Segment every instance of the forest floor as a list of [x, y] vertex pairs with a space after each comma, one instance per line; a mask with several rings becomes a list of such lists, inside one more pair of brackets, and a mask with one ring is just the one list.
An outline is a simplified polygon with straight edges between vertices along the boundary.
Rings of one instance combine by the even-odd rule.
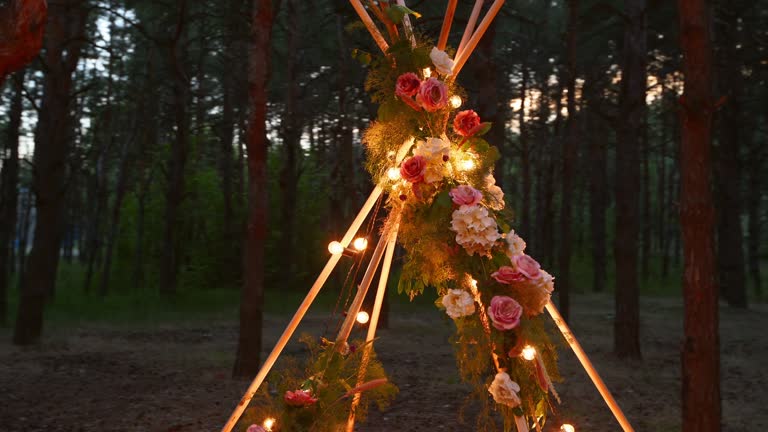
[[[195, 321], [156, 325], [81, 324], [48, 329], [44, 344], [34, 348], [18, 349], [4, 342], [0, 346], [0, 432], [113, 431], [182, 432], [219, 430], [248, 383], [229, 379], [236, 344], [237, 328], [235, 320], [207, 322]], [[680, 346], [682, 330], [682, 306], [679, 299], [645, 298], [641, 301], [643, 361], [621, 361], [612, 354], [612, 299], [607, 296], [576, 296], [573, 301], [572, 328], [637, 431], [680, 431]], [[358, 431], [473, 431], [472, 423], [458, 424], [457, 414], [468, 390], [457, 379], [452, 349], [447, 342], [454, 325], [435, 310], [392, 305], [390, 329], [380, 331], [376, 351], [401, 392], [389, 410], [383, 413], [373, 412], [367, 424], [359, 426]], [[723, 415], [724, 432], [768, 430], [768, 368], [768, 337], [768, 305], [757, 305], [744, 312], [722, 308], [721, 321]], [[560, 363], [565, 381], [556, 386], [562, 399], [559, 418], [573, 423], [579, 431], [619, 431], [619, 427], [571, 352], [562, 348]], [[267, 316], [264, 348], [269, 351], [289, 319], [288, 315]], [[299, 331], [325, 328], [328, 318], [312, 314]], [[293, 341], [286, 352], [300, 355], [301, 346]], [[0, 340], [9, 341], [10, 332], [0, 329]]]

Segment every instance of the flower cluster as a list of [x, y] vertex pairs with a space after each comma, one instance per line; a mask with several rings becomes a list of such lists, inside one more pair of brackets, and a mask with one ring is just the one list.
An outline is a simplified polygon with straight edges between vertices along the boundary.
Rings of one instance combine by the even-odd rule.
[[496, 220], [490, 216], [488, 209], [480, 205], [462, 205], [452, 213], [451, 230], [456, 232], [456, 242], [460, 245], [471, 255], [487, 255], [501, 235], [498, 231]]

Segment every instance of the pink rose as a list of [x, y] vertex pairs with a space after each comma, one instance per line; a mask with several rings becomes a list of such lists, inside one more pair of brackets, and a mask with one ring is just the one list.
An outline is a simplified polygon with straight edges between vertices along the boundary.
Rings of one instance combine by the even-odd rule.
[[407, 181], [413, 183], [418, 183], [423, 181], [426, 170], [427, 163], [425, 158], [421, 156], [414, 156], [403, 161], [400, 170], [401, 177]]
[[510, 297], [504, 296], [494, 296], [491, 301], [490, 305], [488, 309], [488, 313], [495, 328], [501, 331], [511, 330], [515, 328], [519, 325], [523, 310], [519, 303]]
[[250, 425], [252, 426], [249, 426], [246, 432], [266, 432], [266, 430], [262, 427], [258, 425], [254, 424]]
[[468, 137], [474, 135], [482, 126], [479, 115], [474, 110], [467, 110], [459, 112], [455, 117], [453, 124], [454, 131], [461, 136]]
[[520, 254], [512, 257], [512, 262], [517, 270], [522, 274], [529, 279], [538, 279], [541, 275], [541, 267], [539, 263], [535, 260], [529, 256], [524, 254]]
[[448, 99], [447, 88], [443, 82], [435, 78], [429, 78], [421, 83], [416, 96], [416, 100], [426, 111], [433, 112], [437, 111], [443, 108], [447, 105]]
[[525, 276], [513, 267], [507, 266], [502, 266], [495, 272], [491, 276], [498, 282], [502, 284], [511, 284], [517, 282], [521, 282], [525, 280]]
[[284, 398], [285, 402], [290, 406], [299, 407], [312, 405], [316, 403], [318, 399], [312, 397], [310, 390], [298, 390], [294, 392], [290, 391], [285, 392]]
[[477, 204], [481, 202], [483, 197], [480, 191], [470, 186], [466, 185], [461, 185], [449, 191], [449, 194], [455, 204], [460, 205], [473, 205]]
[[412, 72], [408, 72], [403, 74], [398, 77], [396, 84], [395, 90], [395, 94], [399, 97], [412, 97], [416, 95], [420, 87], [421, 81], [416, 74]]

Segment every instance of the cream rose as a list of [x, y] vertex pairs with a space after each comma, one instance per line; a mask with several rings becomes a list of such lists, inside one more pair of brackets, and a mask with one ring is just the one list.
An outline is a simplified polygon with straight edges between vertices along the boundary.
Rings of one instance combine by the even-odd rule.
[[445, 51], [440, 50], [434, 46], [430, 53], [430, 58], [435, 66], [438, 73], [448, 76], [452, 74], [452, 70], [454, 66], [454, 62]]
[[506, 240], [508, 244], [507, 254], [510, 258], [514, 256], [523, 254], [527, 245], [525, 241], [518, 235], [517, 235], [513, 229], [506, 235]]
[[498, 404], [505, 405], [511, 408], [515, 408], [521, 404], [521, 400], [518, 395], [520, 387], [516, 382], [512, 381], [509, 375], [505, 372], [498, 372], [488, 390]]
[[446, 313], [453, 319], [474, 314], [475, 310], [474, 301], [468, 292], [458, 289], [450, 289], [446, 295], [442, 299], [442, 303], [446, 309]]

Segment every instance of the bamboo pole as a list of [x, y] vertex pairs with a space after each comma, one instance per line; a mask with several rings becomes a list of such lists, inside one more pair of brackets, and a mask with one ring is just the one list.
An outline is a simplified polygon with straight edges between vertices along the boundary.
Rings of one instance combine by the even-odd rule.
[[386, 41], [365, 9], [360, 0], [350, 0], [350, 2], [364, 24], [381, 50], [385, 53], [389, 50], [389, 46]]
[[454, 61], [453, 75], [455, 79], [476, 47], [480, 40], [503, 5], [505, 0], [495, 0], [486, 15], [473, 35], [470, 39], [465, 48]]
[[456, 53], [456, 58], [460, 55], [466, 46], [472, 35], [474, 31], [477, 20], [484, 4], [484, 0], [476, 0], [475, 4], [473, 8], [468, 22], [466, 26], [460, 43]]
[[440, 50], [445, 50], [455, 12], [459, 0], [449, 0], [449, 1], [442, 26], [440, 36], [439, 36], [437, 48]]
[[[397, 224], [393, 230], [388, 241], [378, 286], [377, 293], [370, 320], [366, 338], [366, 344], [362, 356], [361, 364], [358, 374], [357, 386], [363, 384], [377, 328], [388, 280], [394, 253], [399, 226]], [[353, 432], [355, 423], [356, 409], [360, 402], [361, 394], [357, 392], [353, 399], [347, 425], [347, 432]]]
[[552, 317], [559, 329], [579, 360], [603, 398], [611, 410], [624, 432], [634, 432], [633, 428], [594, 367], [585, 352], [551, 300], [545, 305], [547, 310]]

